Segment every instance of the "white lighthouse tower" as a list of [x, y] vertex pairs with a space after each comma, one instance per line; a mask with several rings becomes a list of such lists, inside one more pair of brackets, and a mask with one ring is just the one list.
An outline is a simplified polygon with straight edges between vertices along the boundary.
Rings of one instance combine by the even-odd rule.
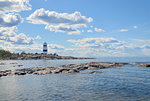
[[43, 44], [43, 53], [46, 54], [47, 54], [47, 50], [48, 52], [47, 47], [47, 43], [45, 41]]

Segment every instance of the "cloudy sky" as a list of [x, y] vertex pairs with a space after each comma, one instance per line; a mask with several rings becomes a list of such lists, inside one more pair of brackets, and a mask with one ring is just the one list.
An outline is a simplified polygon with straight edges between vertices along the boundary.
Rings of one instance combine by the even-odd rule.
[[57, 53], [60, 55], [82, 56], [93, 57], [106, 57], [110, 56], [121, 57], [150, 57], [150, 0], [0, 0], [0, 49], [4, 49], [13, 52], [23, 52], [21, 51], [30, 52], [42, 52], [42, 45], [45, 40], [48, 44], [48, 53]]

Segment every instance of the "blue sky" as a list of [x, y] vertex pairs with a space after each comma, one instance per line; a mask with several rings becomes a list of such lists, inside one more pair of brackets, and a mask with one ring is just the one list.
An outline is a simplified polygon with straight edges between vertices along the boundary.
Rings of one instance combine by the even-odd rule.
[[107, 56], [122, 57], [129, 57], [127, 56], [136, 57], [144, 57], [150, 56], [150, 1], [148, 0], [10, 0], [1, 0], [0, 3], [0, 48], [8, 50], [14, 52], [23, 52], [21, 51], [30, 52], [42, 52], [42, 45], [45, 40], [48, 44], [48, 53], [57, 53], [61, 55], [83, 56], [94, 57], [103, 57]]

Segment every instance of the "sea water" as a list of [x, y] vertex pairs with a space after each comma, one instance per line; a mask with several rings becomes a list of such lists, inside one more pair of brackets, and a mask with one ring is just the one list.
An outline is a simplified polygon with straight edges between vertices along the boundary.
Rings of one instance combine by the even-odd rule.
[[[81, 71], [80, 73], [70, 74], [54, 74], [38, 75], [34, 75], [30, 74], [21, 76], [11, 76], [1, 77], [0, 80], [0, 101], [150, 101], [150, 68], [146, 67], [140, 67], [133, 65], [125, 65], [119, 69], [115, 68], [116, 67], [106, 69], [94, 70], [95, 71], [100, 71], [103, 73], [95, 74], [89, 74], [87, 73], [93, 70], [89, 70]], [[146, 63], [150, 63], [150, 58], [112, 58], [108, 57], [110, 58], [104, 58], [84, 60], [10, 60], [0, 61], [4, 65], [0, 65], [0, 70], [11, 70], [23, 68], [38, 67], [57, 67], [62, 65], [71, 64], [77, 64], [91, 62], [127, 62]]]

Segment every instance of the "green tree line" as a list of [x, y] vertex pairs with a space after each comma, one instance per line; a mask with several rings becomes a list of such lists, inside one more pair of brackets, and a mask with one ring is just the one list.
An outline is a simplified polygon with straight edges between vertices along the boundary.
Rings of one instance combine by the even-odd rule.
[[0, 49], [0, 59], [12, 59], [10, 58], [20, 57], [24, 55], [28, 55], [32, 53], [28, 53], [28, 54], [24, 52], [20, 53], [21, 54], [17, 53], [12, 53], [9, 51], [5, 51], [7, 50]]

